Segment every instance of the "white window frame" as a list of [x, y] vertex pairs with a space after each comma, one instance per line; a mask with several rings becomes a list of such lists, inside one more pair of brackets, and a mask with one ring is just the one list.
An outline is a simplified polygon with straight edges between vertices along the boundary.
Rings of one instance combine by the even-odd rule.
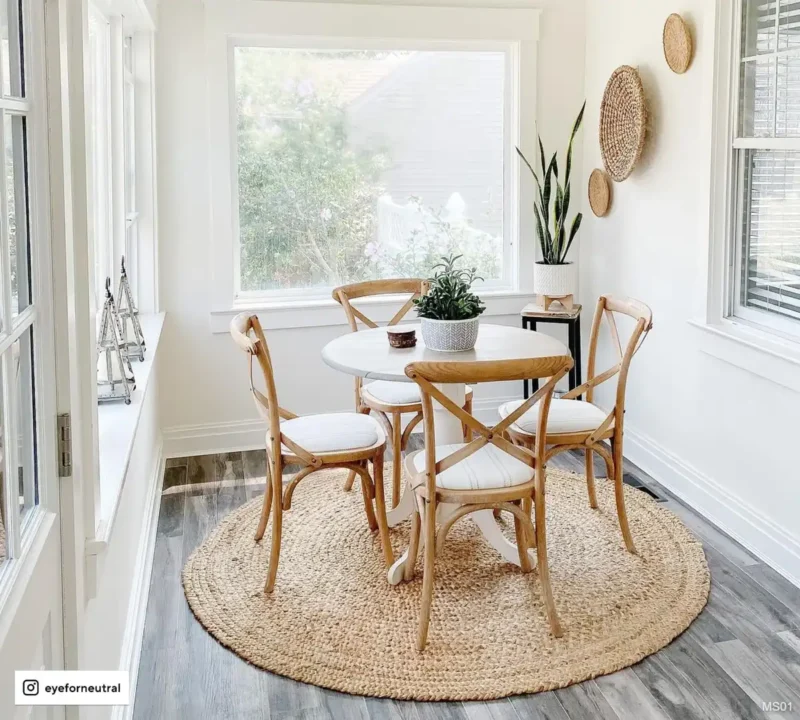
[[[708, 246], [702, 247], [698, 261], [705, 268], [703, 293], [690, 324], [701, 331], [699, 347], [703, 352], [800, 393], [800, 336], [791, 334], [763, 317], [771, 314], [737, 306], [740, 241], [739, 204], [735, 173], [742, 171], [735, 161], [735, 151], [747, 148], [751, 140], [737, 137], [739, 77], [741, 58], [741, 20], [742, 0], [716, 0], [716, 22], [713, 28], [715, 62], [706, 64], [712, 120], [708, 135], [711, 147]], [[788, 149], [792, 139], [758, 139], [756, 148]], [[712, 29], [707, 35], [712, 39]]]
[[[109, 68], [111, 107], [110, 171], [112, 228], [109, 246], [113, 256], [111, 271], [112, 291], [116, 294], [119, 281], [120, 259], [124, 254], [132, 290], [147, 337], [149, 360], [135, 367], [138, 388], [131, 406], [110, 404], [97, 407], [97, 387], [96, 318], [92, 317], [78, 341], [89, 348], [85, 380], [89, 389], [79, 409], [75, 409], [73, 423], [84, 422], [90, 447], [75, 448], [90, 471], [91, 482], [83, 484], [85, 551], [89, 559], [99, 555], [107, 545], [117, 516], [128, 464], [154, 354], [163, 324], [163, 314], [159, 316], [155, 94], [154, 54], [155, 44], [155, 24], [143, 4], [134, 7], [126, 0], [92, 0], [89, 4], [109, 22], [111, 39]], [[85, 82], [81, 90], [88, 88], [89, 41], [87, 16], [73, 28], [82, 34], [81, 68]], [[76, 173], [85, 173], [88, 192], [91, 174], [87, 115], [85, 143], [81, 143], [86, 163], [74, 161]], [[125, 137], [132, 121], [135, 139], [132, 158], [126, 158]], [[129, 161], [136, 171], [135, 194], [127, 198]], [[125, 90], [132, 86], [135, 100], [130, 113], [126, 114]], [[69, 102], [84, 103], [85, 112], [89, 111], [84, 91], [78, 90]], [[124, 44], [127, 36], [131, 39], [131, 66], [126, 68]], [[136, 226], [135, 247], [129, 247], [127, 241], [130, 226]], [[91, 226], [91, 193], [87, 192], [86, 221]], [[88, 284], [95, 283], [93, 267], [90, 262], [87, 275]], [[128, 206], [130, 199], [134, 202], [135, 218], [131, 218]], [[92, 251], [94, 239], [89, 236], [88, 251]], [[91, 295], [89, 311], [96, 311]]]
[[[746, 0], [734, 0], [730, 21], [732, 25], [732, 38], [729, 50], [727, 99], [728, 125], [726, 136], [731, 156], [727, 161], [726, 173], [730, 176], [726, 206], [731, 219], [727, 235], [729, 246], [725, 252], [727, 276], [724, 280], [723, 317], [735, 319], [757, 328], [786, 337], [791, 340], [800, 340], [800, 322], [777, 314], [745, 306], [742, 302], [742, 266], [745, 241], [743, 224], [741, 220], [745, 201], [743, 188], [746, 154], [747, 150], [783, 150], [800, 151], [800, 138], [766, 138], [744, 137], [740, 135], [741, 64], [756, 58], [779, 57], [775, 54], [765, 53], [750, 57], [744, 56], [741, 39], [743, 6]], [[800, 49], [787, 51], [775, 51], [780, 55], [800, 55]], [[775, 24], [776, 44], [779, 27], [780, 13], [776, 12]]]
[[[228, 142], [209, 142], [212, 193], [211, 222], [213, 241], [211, 251], [212, 332], [224, 332], [234, 312], [269, 308], [276, 311], [265, 318], [269, 327], [293, 327], [344, 323], [341, 313], [332, 312], [330, 295], [302, 289], [264, 293], [239, 292], [238, 172], [235, 93], [233, 57], [235, 47], [369, 48], [503, 50], [507, 59], [504, 118], [504, 235], [512, 241], [504, 249], [504, 281], [502, 287], [485, 287], [480, 293], [488, 298], [489, 314], [507, 313], [510, 304], [501, 301], [514, 298], [514, 314], [519, 310], [520, 296], [532, 296], [532, 270], [536, 254], [532, 214], [519, 211], [533, 203], [532, 188], [521, 182], [520, 165], [513, 146], [535, 147], [536, 63], [540, 10], [514, 9], [360, 5], [328, 3], [316, 4], [245, 0], [233, 7], [212, 1], [207, 7], [206, 54], [208, 81], [209, 137], [228, 138]], [[391, 303], [391, 298], [375, 302], [378, 306]]]

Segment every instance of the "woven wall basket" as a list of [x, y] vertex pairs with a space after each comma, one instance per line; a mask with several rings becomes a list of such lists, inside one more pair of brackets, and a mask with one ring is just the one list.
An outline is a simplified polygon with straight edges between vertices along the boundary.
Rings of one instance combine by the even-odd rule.
[[677, 14], [673, 14], [668, 17], [663, 30], [663, 45], [665, 58], [670, 68], [677, 74], [682, 74], [686, 72], [691, 64], [693, 56], [693, 42], [691, 33], [687, 25], [681, 16]]
[[601, 106], [599, 136], [602, 159], [607, 172], [614, 181], [621, 182], [629, 177], [641, 155], [644, 146], [647, 114], [643, 87], [637, 70], [629, 66], [621, 66], [611, 76], [606, 87]]
[[607, 215], [611, 206], [611, 186], [607, 176], [601, 169], [595, 169], [591, 174], [588, 187], [588, 195], [590, 206], [594, 214], [598, 217], [603, 217]]

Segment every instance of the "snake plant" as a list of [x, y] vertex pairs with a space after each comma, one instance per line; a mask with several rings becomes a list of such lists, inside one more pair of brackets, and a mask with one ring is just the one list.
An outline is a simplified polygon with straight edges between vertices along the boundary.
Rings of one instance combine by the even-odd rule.
[[[562, 184], [559, 177], [559, 170], [556, 151], [547, 165], [541, 137], [538, 137], [541, 169], [541, 178], [532, 165], [517, 146], [516, 151], [530, 171], [535, 181], [537, 190], [534, 205], [537, 234], [542, 254], [542, 263], [550, 265], [565, 264], [572, 243], [581, 225], [583, 215], [579, 212], [574, 218], [567, 235], [567, 225], [571, 194], [572, 155], [574, 139], [582, 123], [586, 103], [585, 102], [573, 126], [566, 157], [566, 166]], [[553, 198], [553, 188], [556, 192]]]

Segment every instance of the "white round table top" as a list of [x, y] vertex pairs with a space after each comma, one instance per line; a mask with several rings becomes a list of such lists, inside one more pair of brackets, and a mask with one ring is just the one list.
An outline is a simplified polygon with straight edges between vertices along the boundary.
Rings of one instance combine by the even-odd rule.
[[351, 332], [328, 343], [322, 350], [322, 357], [326, 364], [345, 373], [370, 379], [392, 381], [411, 381], [404, 373], [408, 363], [424, 361], [462, 362], [526, 359], [571, 354], [563, 343], [545, 334], [515, 327], [487, 324], [480, 324], [476, 347], [470, 351], [447, 353], [430, 350], [425, 347], [419, 324], [404, 324], [393, 328], [416, 329], [417, 344], [413, 348], [395, 349], [389, 345], [386, 327]]

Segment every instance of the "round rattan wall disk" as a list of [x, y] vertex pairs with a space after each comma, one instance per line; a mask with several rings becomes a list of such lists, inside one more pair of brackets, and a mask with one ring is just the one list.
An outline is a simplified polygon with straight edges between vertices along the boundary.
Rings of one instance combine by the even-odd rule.
[[599, 134], [601, 153], [605, 169], [613, 180], [619, 182], [623, 181], [630, 175], [641, 155], [645, 139], [647, 114], [643, 87], [637, 70], [629, 66], [622, 66], [613, 73], [607, 84], [601, 105]]
[[677, 14], [672, 14], [667, 18], [663, 32], [663, 43], [665, 59], [670, 68], [677, 74], [684, 74], [691, 65], [693, 54], [693, 44], [691, 32], [682, 17]]
[[610, 209], [611, 203], [611, 187], [607, 176], [601, 169], [595, 169], [590, 176], [588, 188], [588, 195], [590, 206], [594, 214], [598, 217], [603, 217], [607, 215]]
[[[625, 486], [628, 515], [638, 555], [625, 551], [617, 519], [612, 484], [597, 479], [598, 510], [589, 508], [585, 478], [562, 471], [548, 471], [547, 542], [553, 590], [564, 633], [559, 640], [550, 635], [536, 571], [526, 574], [501, 559], [468, 518], [457, 521], [437, 557], [429, 643], [423, 654], [415, 648], [422, 580], [421, 560], [412, 582], [389, 586], [378, 538], [368, 530], [361, 493], [341, 490], [348, 471], [334, 470], [316, 473], [299, 484], [290, 511], [284, 515], [280, 564], [274, 593], [264, 594], [272, 527], [259, 544], [253, 540], [262, 501], [256, 497], [225, 517], [189, 559], [183, 571], [184, 591], [193, 613], [213, 637], [252, 665], [305, 682], [353, 694], [421, 700], [482, 700], [561, 687], [629, 666], [665, 646], [688, 626], [708, 601], [709, 574], [702, 547], [673, 514], [639, 491]], [[390, 531], [396, 556], [408, 547], [408, 520]], [[501, 525], [511, 539], [514, 535], [513, 521], [502, 518]]]

